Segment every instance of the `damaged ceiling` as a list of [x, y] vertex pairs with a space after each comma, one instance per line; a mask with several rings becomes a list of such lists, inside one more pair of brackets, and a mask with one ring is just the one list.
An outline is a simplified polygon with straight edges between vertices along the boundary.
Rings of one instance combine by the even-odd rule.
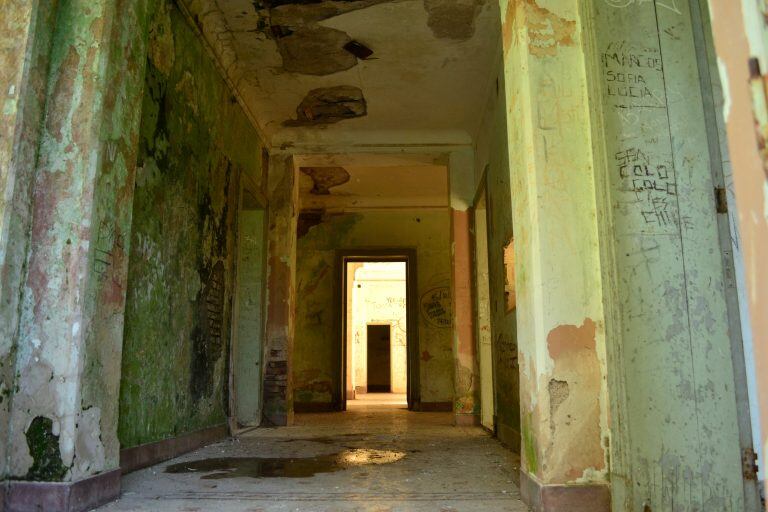
[[181, 0], [260, 129], [273, 146], [334, 143], [424, 142], [428, 141], [467, 142], [476, 132], [491, 83], [493, 65], [497, 57], [499, 24], [498, 5], [488, 0]]
[[445, 208], [449, 206], [447, 169], [444, 165], [425, 165], [368, 166], [364, 165], [340, 166], [301, 166], [299, 176], [300, 201], [302, 210], [342, 211], [347, 210], [378, 208]]

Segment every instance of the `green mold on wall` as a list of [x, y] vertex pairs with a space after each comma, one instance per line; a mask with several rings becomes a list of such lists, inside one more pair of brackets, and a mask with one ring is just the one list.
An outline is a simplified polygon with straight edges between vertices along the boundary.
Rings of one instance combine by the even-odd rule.
[[530, 413], [526, 415], [526, 420], [522, 426], [522, 450], [524, 455], [524, 459], [527, 472], [532, 475], [536, 475], [538, 471], [538, 461], [537, 444], [533, 432], [530, 427], [532, 421]]
[[36, 417], [31, 423], [26, 432], [26, 437], [30, 455], [34, 461], [24, 480], [51, 482], [62, 481], [69, 469], [63, 464], [59, 447], [59, 436], [53, 434], [53, 423], [50, 418], [42, 417]]
[[260, 181], [261, 151], [258, 136], [242, 111], [188, 23], [172, 2], [160, 2], [151, 25], [142, 115], [130, 253], [121, 385], [119, 437], [123, 448], [176, 436], [225, 422], [228, 414], [228, 360], [234, 281], [237, 200], [241, 173], [247, 172]]

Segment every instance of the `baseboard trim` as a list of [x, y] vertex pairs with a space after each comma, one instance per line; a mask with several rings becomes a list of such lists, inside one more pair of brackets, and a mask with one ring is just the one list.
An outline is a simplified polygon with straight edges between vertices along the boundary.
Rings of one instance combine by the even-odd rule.
[[531, 512], [610, 512], [611, 508], [610, 489], [608, 485], [593, 484], [589, 485], [542, 485], [526, 472], [521, 469], [520, 474], [520, 488], [522, 501], [531, 508]]
[[338, 411], [336, 404], [332, 403], [305, 403], [296, 402], [294, 405], [294, 413], [317, 413], [334, 412]]
[[421, 402], [418, 410], [421, 412], [453, 412], [453, 402], [447, 401], [449, 402]]
[[521, 433], [516, 429], [501, 422], [497, 422], [496, 427], [496, 435], [500, 442], [512, 451], [519, 454], [521, 449]]
[[480, 417], [476, 414], [455, 414], [454, 419], [454, 425], [458, 427], [472, 427], [481, 426]]
[[230, 434], [226, 423], [209, 428], [203, 429], [176, 437], [124, 449], [120, 453], [120, 465], [123, 475], [173, 458], [225, 438]]
[[5, 500], [5, 512], [80, 512], [92, 509], [118, 498], [120, 494], [120, 487], [121, 471], [117, 469], [79, 481], [70, 483], [60, 482], [44, 482], [12, 481], [7, 485]]

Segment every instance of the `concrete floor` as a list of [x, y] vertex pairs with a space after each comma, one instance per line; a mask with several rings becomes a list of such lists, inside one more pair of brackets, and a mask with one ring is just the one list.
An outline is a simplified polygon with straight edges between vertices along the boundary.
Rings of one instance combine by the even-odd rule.
[[[452, 426], [450, 413], [415, 413], [407, 411], [396, 398], [371, 396], [348, 403], [348, 412], [298, 415], [294, 427], [252, 430], [160, 465], [127, 475], [123, 480], [122, 499], [98, 509], [102, 511], [176, 511], [191, 512], [216, 511], [331, 511], [335, 512], [368, 511], [495, 511], [528, 512], [520, 500], [516, 481], [518, 458], [479, 428], [460, 428]], [[275, 474], [288, 476], [253, 477], [257, 474]], [[181, 473], [166, 473], [168, 467], [174, 467]]]

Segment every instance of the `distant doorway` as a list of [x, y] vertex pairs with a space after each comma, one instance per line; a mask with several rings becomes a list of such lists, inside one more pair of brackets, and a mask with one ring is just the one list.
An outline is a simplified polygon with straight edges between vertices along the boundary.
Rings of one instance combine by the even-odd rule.
[[341, 373], [343, 385], [341, 408], [376, 405], [402, 407], [407, 405], [412, 408], [418, 403], [418, 365], [417, 338], [418, 330], [414, 324], [416, 317], [411, 311], [417, 302], [413, 297], [415, 276], [415, 259], [411, 251], [404, 250], [391, 255], [383, 251], [372, 251], [368, 254], [341, 255], [342, 285]]

